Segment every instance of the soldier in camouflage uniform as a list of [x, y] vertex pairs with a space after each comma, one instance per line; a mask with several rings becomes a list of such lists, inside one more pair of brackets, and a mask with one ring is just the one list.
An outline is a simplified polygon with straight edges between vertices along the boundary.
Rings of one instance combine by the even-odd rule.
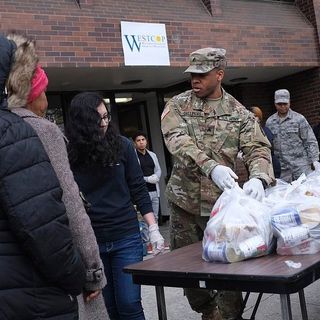
[[281, 174], [280, 178], [288, 182], [295, 180], [303, 173], [308, 174], [314, 169], [320, 170], [319, 155], [319, 149], [316, 137], [315, 136], [311, 127], [304, 116], [290, 109], [290, 94], [288, 90], [284, 89], [275, 91], [275, 106], [278, 111], [267, 119], [266, 125], [272, 132], [274, 137], [273, 141], [274, 147], [274, 152], [280, 161], [281, 167]]
[[[319, 110], [316, 120], [316, 125], [313, 126], [313, 131], [318, 142], [319, 149], [320, 147], [320, 112]], [[320, 152], [319, 154], [319, 161], [320, 159]]]
[[[225, 49], [205, 48], [196, 51], [190, 54], [190, 66], [185, 72], [191, 73], [192, 89], [174, 97], [167, 103], [161, 117], [162, 131], [167, 148], [173, 156], [174, 164], [166, 192], [171, 212], [170, 230], [171, 234], [171, 248], [176, 249], [202, 240], [204, 230], [212, 208], [216, 200], [225, 188], [231, 188], [237, 178], [233, 170], [238, 152], [242, 149], [244, 161], [250, 173], [250, 180], [244, 184], [244, 190], [253, 197], [259, 199], [263, 196], [265, 187], [274, 181], [271, 159], [270, 144], [253, 115], [233, 97], [222, 89], [221, 84], [224, 74], [224, 69], [226, 65]], [[192, 309], [202, 314], [202, 319], [211, 320], [222, 319], [226, 320], [237, 319], [241, 311], [242, 298], [240, 292], [231, 292], [223, 291], [217, 292], [204, 289], [184, 289]]]

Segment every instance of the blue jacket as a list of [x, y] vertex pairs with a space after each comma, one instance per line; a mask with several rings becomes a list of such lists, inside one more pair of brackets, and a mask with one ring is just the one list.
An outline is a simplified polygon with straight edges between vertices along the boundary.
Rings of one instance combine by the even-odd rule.
[[122, 141], [122, 150], [118, 162], [104, 167], [99, 164], [93, 164], [87, 167], [77, 168], [72, 168], [74, 173], [75, 179], [86, 198], [91, 205], [89, 214], [98, 242], [115, 241], [139, 232], [139, 226], [136, 212], [133, 204], [136, 204], [141, 214], [143, 215], [152, 211], [152, 206], [141, 168], [138, 162], [134, 148], [130, 140], [122, 136], [118, 136]]

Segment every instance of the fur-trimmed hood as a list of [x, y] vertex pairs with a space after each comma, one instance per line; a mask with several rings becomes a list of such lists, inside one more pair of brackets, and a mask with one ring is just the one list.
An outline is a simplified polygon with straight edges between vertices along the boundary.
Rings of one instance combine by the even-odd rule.
[[27, 100], [31, 87], [31, 82], [39, 59], [36, 53], [34, 41], [29, 40], [21, 35], [15, 34], [11, 34], [6, 37], [11, 40], [16, 44], [17, 48], [14, 54], [14, 61], [12, 65], [6, 85], [8, 92], [8, 107], [9, 109], [17, 107], [26, 107]]

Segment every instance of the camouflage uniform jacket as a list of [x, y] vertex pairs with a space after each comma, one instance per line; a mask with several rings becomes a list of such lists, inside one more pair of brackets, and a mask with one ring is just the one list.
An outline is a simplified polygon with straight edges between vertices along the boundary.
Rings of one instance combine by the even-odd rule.
[[264, 180], [267, 184], [271, 184], [274, 179], [271, 158], [270, 143], [252, 114], [233, 97], [224, 91], [221, 103], [217, 109], [212, 111], [204, 99], [197, 98], [195, 94], [190, 90], [174, 97], [167, 103], [161, 118], [162, 131], [167, 148], [173, 156], [174, 163], [172, 173], [168, 183], [166, 193], [168, 200], [190, 213], [206, 216], [210, 214], [213, 204], [222, 192], [209, 177], [213, 168], [219, 164], [227, 166], [234, 169], [235, 161], [239, 150], [243, 151], [245, 164], [250, 173], [250, 178], [256, 177]]
[[301, 168], [309, 166], [315, 161], [318, 161], [319, 157], [319, 149], [316, 137], [315, 136], [311, 127], [303, 115], [294, 111], [289, 109], [287, 116], [283, 119], [279, 117], [277, 113], [274, 114], [267, 119], [266, 125], [271, 131], [274, 137], [273, 142], [274, 148], [274, 152], [280, 161], [282, 170], [293, 170], [300, 167]]

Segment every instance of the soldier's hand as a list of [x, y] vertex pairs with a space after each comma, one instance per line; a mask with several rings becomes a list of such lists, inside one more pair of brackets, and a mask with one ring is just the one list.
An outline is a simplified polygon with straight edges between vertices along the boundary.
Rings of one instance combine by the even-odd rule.
[[222, 165], [218, 165], [212, 170], [211, 175], [211, 177], [214, 182], [222, 191], [225, 189], [230, 189], [234, 186], [235, 182], [238, 178], [238, 177], [231, 168]]
[[251, 197], [259, 201], [260, 201], [265, 197], [265, 193], [262, 181], [259, 179], [255, 178], [251, 178], [250, 180], [245, 183], [244, 182], [243, 189], [247, 195], [248, 194]]
[[154, 223], [156, 224], [151, 224], [149, 227], [149, 233], [150, 241], [152, 245], [153, 251], [153, 255], [157, 255], [164, 252], [165, 247], [164, 244], [164, 239], [160, 233], [159, 230], [158, 224]]

